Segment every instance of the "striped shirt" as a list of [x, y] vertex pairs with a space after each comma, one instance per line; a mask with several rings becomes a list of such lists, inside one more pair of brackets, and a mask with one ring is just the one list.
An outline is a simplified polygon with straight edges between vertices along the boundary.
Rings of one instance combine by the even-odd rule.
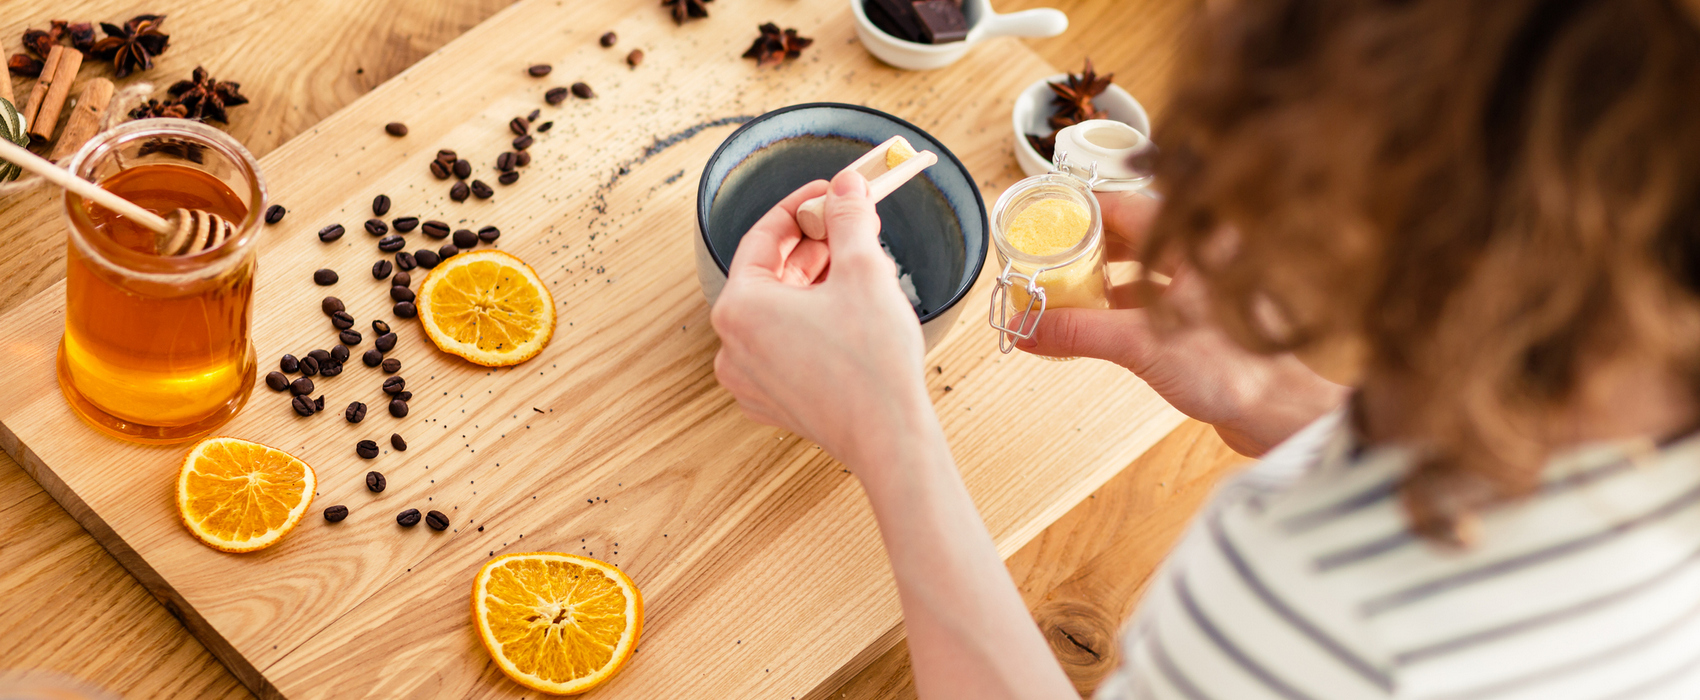
[[1438, 547], [1408, 531], [1396, 487], [1410, 457], [1396, 448], [1355, 453], [1339, 412], [1315, 422], [1270, 453], [1259, 465], [1223, 485], [1160, 570], [1123, 637], [1122, 666], [1099, 687], [1096, 700], [1188, 699], [1193, 700], [1329, 699], [1512, 700], [1700, 699], [1700, 437], [1686, 438], [1658, 449], [1603, 445], [1579, 448], [1551, 460], [1537, 494], [1483, 513], [1477, 544], [1465, 550]]

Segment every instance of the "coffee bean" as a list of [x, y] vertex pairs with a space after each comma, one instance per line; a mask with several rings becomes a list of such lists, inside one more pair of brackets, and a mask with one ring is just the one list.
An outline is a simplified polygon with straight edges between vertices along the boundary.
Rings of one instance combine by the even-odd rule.
[[414, 255], [404, 251], [396, 253], [395, 258], [396, 267], [401, 271], [398, 276], [406, 274], [406, 272], [415, 268], [417, 264]]
[[530, 153], [524, 151], [515, 153], [515, 166], [522, 168], [528, 166], [532, 159]]
[[406, 382], [405, 378], [397, 376], [393, 376], [385, 379], [382, 385], [383, 392], [392, 396], [397, 394], [405, 389]]
[[395, 276], [392, 280], [392, 285], [406, 287], [410, 285], [411, 279], [411, 275], [405, 271], [397, 272]]
[[449, 194], [450, 199], [456, 202], [464, 202], [470, 196], [470, 190], [467, 184], [463, 181], [456, 181], [451, 187]]
[[400, 137], [408, 135], [408, 127], [404, 124], [400, 122], [390, 122], [384, 127], [386, 132], [392, 136]]
[[582, 99], [590, 99], [595, 97], [595, 93], [589, 85], [583, 82], [576, 82], [571, 87], [573, 95]]
[[353, 317], [345, 311], [339, 311], [332, 314], [332, 323], [333, 327], [339, 330], [345, 330], [351, 328], [354, 323]]
[[314, 399], [314, 404], [315, 412], [323, 411], [325, 403], [325, 397], [322, 395]]
[[396, 394], [394, 398], [406, 402], [410, 401], [414, 394], [410, 391], [403, 391], [397, 394]]
[[613, 47], [617, 42], [617, 36], [615, 32], [610, 31], [600, 36], [599, 42], [602, 47]]
[[380, 260], [374, 263], [372, 270], [373, 279], [382, 280], [387, 278], [392, 274], [394, 266], [389, 260]]
[[445, 180], [449, 178], [451, 174], [450, 167], [452, 166], [441, 161], [432, 161], [429, 166], [429, 170], [433, 176], [440, 180]]
[[[357, 455], [364, 459], [371, 459], [376, 457], [379, 453], [379, 449], [376, 443], [371, 440], [360, 440], [356, 446], [356, 451]], [[377, 475], [379, 480], [380, 488], [373, 488], [374, 483], [373, 476], [377, 474], [376, 472], [369, 472], [367, 476], [367, 482], [369, 490], [378, 491], [382, 490], [381, 483], [382, 475]]]
[[391, 210], [391, 200], [386, 194], [379, 194], [374, 199], [372, 205], [372, 210], [375, 216], [383, 217]]
[[[383, 474], [376, 471], [369, 471], [365, 477], [365, 484], [369, 491], [376, 493], [383, 492], [387, 486], [387, 481]], [[378, 446], [373, 440], [361, 440], [357, 446], [357, 451], [370, 446], [371, 455], [376, 456], [378, 452]], [[361, 456], [369, 458], [365, 453], [361, 452]]]
[[516, 117], [509, 122], [510, 130], [516, 135], [523, 135], [529, 132], [529, 123], [524, 119], [520, 117]]
[[389, 411], [392, 416], [400, 418], [405, 417], [408, 413], [408, 403], [400, 399], [395, 399], [390, 402], [389, 407]]
[[368, 234], [375, 237], [382, 236], [388, 233], [389, 229], [388, 224], [380, 219], [374, 218], [366, 221], [364, 227]]
[[569, 89], [562, 87], [557, 87], [549, 90], [545, 93], [545, 101], [550, 105], [558, 105], [565, 101], [569, 93]]
[[393, 332], [380, 335], [375, 339], [375, 348], [382, 352], [387, 353], [393, 349], [397, 341], [397, 335]]
[[300, 377], [293, 381], [290, 386], [290, 390], [296, 395], [306, 395], [314, 391], [315, 386], [312, 380], [306, 377]]
[[383, 356], [381, 352], [375, 349], [367, 349], [362, 356], [362, 363], [369, 367], [377, 367], [383, 361]]
[[358, 345], [362, 339], [361, 333], [351, 329], [341, 331], [339, 338], [340, 342], [346, 345]]
[[299, 363], [296, 357], [286, 353], [280, 360], [279, 366], [281, 371], [285, 373], [296, 373], [299, 369]]
[[389, 292], [392, 300], [399, 302], [410, 302], [415, 300], [416, 295], [410, 288], [401, 286], [392, 286]]
[[471, 172], [471, 166], [470, 162], [464, 159], [457, 159], [453, 165], [453, 172], [456, 177], [463, 180], [470, 176]]
[[328, 350], [320, 349], [316, 349], [309, 352], [307, 356], [316, 360], [322, 364], [331, 360], [332, 356]]
[[399, 233], [407, 233], [417, 228], [420, 222], [417, 217], [410, 216], [406, 217], [400, 217], [393, 220], [392, 225], [395, 231]]
[[380, 335], [385, 334], [390, 332], [390, 326], [384, 321], [374, 319], [371, 325], [374, 332]]
[[289, 388], [291, 383], [284, 373], [278, 371], [274, 371], [267, 374], [265, 378], [265, 382], [269, 388], [275, 391], [282, 391]]
[[459, 229], [453, 235], [452, 243], [458, 248], [463, 250], [470, 249], [476, 246], [479, 240], [477, 234], [468, 229]]
[[349, 423], [359, 423], [365, 418], [367, 411], [366, 404], [356, 401], [349, 404], [345, 411], [345, 420]]
[[516, 171], [512, 171], [510, 172], [505, 172], [498, 176], [498, 182], [502, 185], [510, 185], [516, 183], [521, 174]]
[[413, 302], [398, 302], [393, 307], [392, 311], [397, 317], [404, 318], [412, 318], [416, 316], [417, 312], [416, 308]]
[[526, 116], [526, 120], [528, 123], [536, 121], [539, 117], [541, 113], [541, 109], [534, 109]]
[[422, 233], [429, 237], [437, 239], [441, 239], [450, 235], [450, 228], [448, 224], [442, 221], [432, 220], [424, 223], [422, 229]]
[[436, 155], [435, 160], [451, 164], [459, 157], [453, 149], [444, 149], [440, 149]]
[[276, 224], [284, 218], [286, 211], [284, 207], [274, 204], [267, 208], [264, 219], [267, 224]]
[[515, 151], [524, 151], [530, 147], [534, 142], [533, 137], [528, 134], [517, 137], [512, 141], [512, 146]]
[[[396, 252], [405, 247], [406, 243], [404, 239], [399, 235], [391, 234], [380, 239], [378, 243], [379, 250], [383, 252]], [[385, 265], [389, 265], [389, 261], [379, 261]]]
[[396, 433], [392, 433], [390, 440], [393, 449], [400, 451], [407, 451], [407, 445], [403, 437]]
[[422, 249], [414, 252], [414, 258], [419, 267], [429, 269], [433, 269], [441, 260], [439, 255], [434, 251], [426, 249]]
[[504, 152], [498, 156], [496, 164], [497, 169], [504, 172], [510, 171], [514, 169], [514, 154], [511, 152]]
[[446, 515], [437, 510], [431, 510], [426, 517], [426, 522], [428, 526], [434, 530], [439, 531], [445, 530], [449, 527], [450, 523]]
[[387, 374], [393, 374], [401, 369], [401, 360], [392, 357], [384, 359], [381, 364], [382, 370]]
[[626, 59], [627, 62], [630, 67], [635, 68], [639, 66], [643, 62], [645, 55], [641, 49], [635, 49], [629, 53]]
[[323, 516], [326, 521], [333, 523], [340, 522], [347, 518], [349, 511], [345, 505], [334, 505], [326, 508], [323, 512]]
[[315, 283], [321, 286], [328, 286], [334, 284], [338, 281], [338, 276], [335, 271], [328, 269], [319, 269], [313, 273], [313, 279]]
[[341, 238], [345, 231], [344, 227], [340, 224], [332, 224], [321, 229], [317, 235], [322, 242], [331, 242]]
[[452, 257], [460, 252], [457, 246], [451, 243], [440, 246], [438, 253], [441, 259], [445, 260]]
[[487, 184], [480, 180], [473, 180], [471, 188], [472, 194], [480, 199], [488, 199], [493, 196], [494, 190]]
[[318, 375], [321, 368], [321, 361], [316, 358], [310, 357], [306, 357], [299, 360], [299, 367], [301, 374], [308, 377]]
[[531, 65], [527, 70], [528, 74], [532, 77], [543, 77], [548, 75], [552, 70], [552, 66], [545, 64]]
[[535, 130], [539, 133], [543, 133], [547, 132], [552, 129], [554, 121], [548, 121], [538, 126]]
[[345, 309], [345, 305], [339, 298], [332, 296], [323, 297], [321, 304], [322, 311], [328, 316], [332, 315]]
[[407, 509], [398, 514], [396, 519], [397, 523], [404, 527], [412, 527], [418, 524], [421, 518], [420, 510], [414, 509]]
[[334, 361], [338, 363], [346, 362], [349, 358], [351, 352], [347, 346], [339, 345], [331, 348], [329, 352], [329, 357]]
[[297, 395], [291, 400], [291, 406], [297, 414], [304, 417], [313, 415], [316, 411], [315, 404], [313, 400], [305, 396]]
[[484, 226], [476, 234], [478, 239], [483, 242], [488, 243], [493, 242], [500, 237], [500, 232], [498, 228], [494, 226]]
[[331, 377], [339, 375], [343, 371], [344, 367], [343, 363], [335, 360], [322, 364], [320, 371], [320, 376], [325, 377]]

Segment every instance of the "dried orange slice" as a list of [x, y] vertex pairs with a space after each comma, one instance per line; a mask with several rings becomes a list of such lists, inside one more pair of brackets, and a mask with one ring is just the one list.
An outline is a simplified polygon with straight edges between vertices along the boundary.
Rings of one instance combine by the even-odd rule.
[[177, 505], [183, 524], [204, 544], [226, 552], [250, 552], [272, 545], [294, 528], [311, 504], [316, 485], [316, 474], [308, 464], [281, 450], [232, 437], [211, 437], [196, 443], [183, 462], [177, 484]]
[[424, 279], [418, 295], [418, 317], [429, 338], [440, 349], [480, 365], [495, 367], [515, 365], [536, 356], [550, 342], [556, 323], [553, 297], [535, 272], [519, 258], [501, 251], [480, 250], [461, 253], [441, 262]]
[[477, 630], [488, 652], [504, 673], [522, 686], [545, 693], [569, 695], [590, 691], [616, 674], [631, 655], [642, 631], [643, 597], [630, 578], [613, 565], [594, 559], [561, 553], [519, 553], [500, 556], [483, 566], [474, 581], [471, 608]]

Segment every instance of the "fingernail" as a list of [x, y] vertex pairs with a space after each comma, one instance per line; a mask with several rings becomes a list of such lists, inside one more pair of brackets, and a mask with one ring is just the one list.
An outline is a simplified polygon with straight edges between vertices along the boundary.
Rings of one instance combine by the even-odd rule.
[[868, 185], [866, 180], [860, 173], [853, 171], [848, 171], [833, 179], [832, 190], [835, 195], [844, 196], [855, 194], [866, 194]]
[[1029, 350], [1035, 348], [1038, 344], [1034, 337], [1030, 337], [1026, 338], [1018, 338], [1015, 345], [1018, 349]]

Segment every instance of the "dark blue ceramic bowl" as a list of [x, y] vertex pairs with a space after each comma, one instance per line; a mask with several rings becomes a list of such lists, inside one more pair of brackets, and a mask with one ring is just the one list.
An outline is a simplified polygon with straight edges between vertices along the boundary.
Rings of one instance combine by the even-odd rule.
[[983, 201], [970, 173], [948, 148], [910, 123], [880, 111], [856, 105], [832, 103], [809, 103], [781, 108], [750, 121], [725, 140], [706, 164], [697, 195], [697, 263], [699, 279], [711, 306], [724, 286], [727, 268], [745, 231], [780, 200], [811, 180], [828, 179], [873, 146], [900, 134], [918, 150], [931, 150], [939, 156], [939, 162], [883, 200], [877, 207], [882, 223], [882, 238], [904, 273], [909, 274], [919, 301], [915, 308], [929, 349], [941, 339], [961, 311], [959, 302], [968, 294], [983, 268], [988, 242], [988, 219]]

